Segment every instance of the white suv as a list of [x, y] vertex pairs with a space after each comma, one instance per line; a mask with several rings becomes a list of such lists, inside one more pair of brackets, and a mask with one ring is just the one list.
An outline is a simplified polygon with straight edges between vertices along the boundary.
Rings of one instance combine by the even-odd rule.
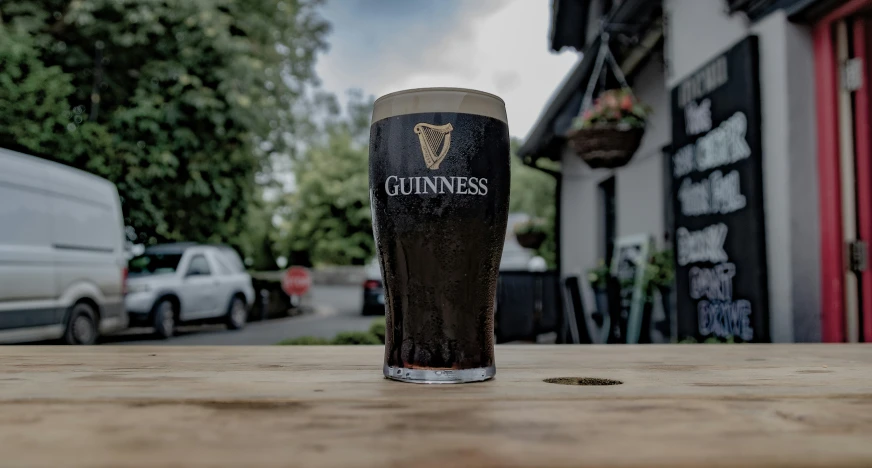
[[172, 337], [176, 324], [183, 323], [224, 322], [230, 330], [240, 329], [245, 326], [249, 310], [254, 301], [254, 290], [251, 279], [237, 253], [231, 247], [181, 243], [155, 246], [146, 248], [143, 254], [131, 259], [129, 263], [128, 293], [124, 299], [131, 327], [143, 326], [152, 327], [160, 338]]

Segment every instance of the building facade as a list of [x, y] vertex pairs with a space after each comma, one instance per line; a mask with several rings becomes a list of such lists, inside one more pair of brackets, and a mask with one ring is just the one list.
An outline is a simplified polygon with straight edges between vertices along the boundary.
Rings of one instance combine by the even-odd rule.
[[[518, 155], [533, 167], [541, 157], [562, 162], [558, 207], [560, 266], [562, 275], [586, 277], [585, 272], [612, 254], [614, 242], [626, 236], [645, 234], [658, 249], [673, 249], [676, 255], [676, 283], [669, 301], [656, 302], [654, 313], [672, 324], [657, 341], [716, 336], [763, 342], [872, 341], [872, 283], [866, 246], [872, 236], [872, 145], [870, 137], [867, 51], [872, 44], [867, 17], [872, 11], [871, 0], [822, 1], [796, 0], [745, 1], [739, 0], [554, 0], [552, 22], [552, 49], [572, 47], [584, 55], [551, 100]], [[637, 97], [652, 108], [640, 148], [628, 164], [616, 169], [591, 169], [567, 144], [573, 117], [578, 116], [604, 31], [608, 33], [610, 47]], [[594, 294], [583, 280], [586, 310], [596, 309]]]

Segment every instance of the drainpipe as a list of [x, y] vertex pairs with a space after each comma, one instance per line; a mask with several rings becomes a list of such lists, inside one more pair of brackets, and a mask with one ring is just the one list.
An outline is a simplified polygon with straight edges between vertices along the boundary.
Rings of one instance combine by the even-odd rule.
[[561, 253], [562, 249], [561, 236], [561, 225], [562, 215], [561, 211], [562, 189], [562, 172], [540, 167], [530, 157], [525, 158], [521, 158], [522, 163], [527, 166], [537, 170], [555, 178], [556, 183], [555, 188], [555, 216], [554, 229], [556, 265], [556, 269], [559, 277], [562, 277], [562, 268]]

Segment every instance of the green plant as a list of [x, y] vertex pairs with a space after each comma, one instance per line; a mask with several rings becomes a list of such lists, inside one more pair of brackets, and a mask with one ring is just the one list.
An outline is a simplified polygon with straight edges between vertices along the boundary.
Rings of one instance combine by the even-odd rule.
[[592, 107], [584, 110], [582, 114], [573, 121], [573, 128], [582, 129], [606, 126], [616, 126], [620, 128], [633, 128], [644, 127], [647, 118], [651, 111], [650, 107], [639, 102], [629, 89], [611, 89], [603, 92], [594, 102]]
[[373, 237], [369, 193], [368, 154], [369, 123], [373, 100], [356, 91], [349, 93], [344, 111], [336, 99], [325, 97], [324, 107], [330, 109], [327, 116], [312, 129], [312, 135], [293, 163], [296, 190], [283, 197], [284, 208], [279, 212], [281, 218], [280, 229], [286, 233], [285, 252], [307, 252], [313, 265], [363, 265], [373, 256], [375, 249]]
[[588, 270], [587, 275], [587, 279], [593, 289], [605, 289], [607, 286], [607, 282], [610, 274], [608, 266], [603, 259], [599, 259], [596, 267]]
[[516, 235], [535, 234], [547, 234], [549, 227], [546, 220], [539, 218], [533, 218], [526, 221], [516, 224], [514, 228], [514, 232]]
[[336, 335], [331, 344], [336, 345], [376, 345], [383, 344], [377, 336], [369, 332], [348, 331], [350, 332], [342, 332]]
[[[517, 155], [522, 143], [519, 138], [511, 138], [511, 174], [510, 213], [524, 213], [534, 218], [545, 220], [545, 239], [538, 248], [534, 249], [536, 255], [546, 260], [548, 268], [552, 269], [556, 268], [556, 244], [554, 232], [556, 210], [555, 201], [556, 180], [554, 176], [526, 164], [534, 164], [529, 158], [525, 161]], [[535, 166], [555, 174], [560, 172], [560, 163], [543, 159], [535, 161]]]
[[675, 276], [674, 263], [674, 255], [672, 249], [665, 249], [663, 250], [655, 251], [649, 256], [649, 260], [645, 269], [645, 284], [651, 288], [655, 287], [662, 288], [672, 288]]
[[[107, 0], [61, 1], [15, 0], [0, 3], [0, 145], [61, 162], [109, 179], [118, 187], [129, 240], [149, 244], [172, 241], [236, 243], [249, 228], [248, 212], [260, 197], [260, 184], [277, 182], [273, 176], [308, 135], [312, 113], [304, 113], [309, 88], [316, 83], [315, 63], [326, 46], [330, 26], [321, 16], [318, 0], [269, 0], [250, 2], [199, 0], [195, 1]], [[255, 238], [257, 248], [264, 242]]]
[[[282, 340], [276, 345], [299, 345], [303, 346], [322, 345], [373, 345], [384, 344], [384, 334], [380, 337], [371, 331], [364, 332], [356, 331], [340, 332], [332, 339], [309, 336], [305, 336], [291, 339]], [[375, 329], [377, 324], [373, 324], [371, 330]]]
[[369, 329], [369, 333], [377, 337], [382, 344], [386, 343], [385, 342], [386, 328], [386, 323], [385, 318], [379, 318], [374, 320], [371, 324]]
[[674, 258], [672, 249], [663, 249], [665, 250], [653, 251], [649, 257], [648, 263], [645, 265], [644, 278], [646, 302], [653, 303], [655, 289], [669, 289], [673, 287], [675, 274], [674, 265]]
[[277, 345], [328, 345], [332, 344], [331, 340], [323, 338], [309, 336], [297, 337], [299, 338], [288, 339], [280, 341]]

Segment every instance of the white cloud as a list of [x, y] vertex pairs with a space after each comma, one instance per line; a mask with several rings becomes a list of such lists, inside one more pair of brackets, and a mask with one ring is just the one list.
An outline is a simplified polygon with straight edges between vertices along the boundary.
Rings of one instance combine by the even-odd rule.
[[[379, 96], [396, 90], [421, 87], [442, 86], [472, 88], [497, 94], [506, 101], [511, 134], [523, 138], [530, 130], [549, 98], [579, 57], [570, 51], [559, 55], [550, 53], [548, 44], [551, 2], [547, 0], [502, 0], [497, 8], [480, 9], [472, 2], [462, 3], [452, 24], [453, 30], [439, 30], [427, 27], [427, 18], [420, 18], [421, 27], [411, 33], [400, 32], [392, 39], [393, 43], [371, 48], [372, 57], [357, 57], [358, 50], [351, 52], [367, 34], [363, 29], [347, 35], [342, 33], [342, 25], [337, 23], [330, 51], [319, 62], [317, 70], [325, 89], [341, 94], [348, 88], [361, 88], [368, 94]], [[377, 24], [365, 25], [360, 28], [379, 28]]]

